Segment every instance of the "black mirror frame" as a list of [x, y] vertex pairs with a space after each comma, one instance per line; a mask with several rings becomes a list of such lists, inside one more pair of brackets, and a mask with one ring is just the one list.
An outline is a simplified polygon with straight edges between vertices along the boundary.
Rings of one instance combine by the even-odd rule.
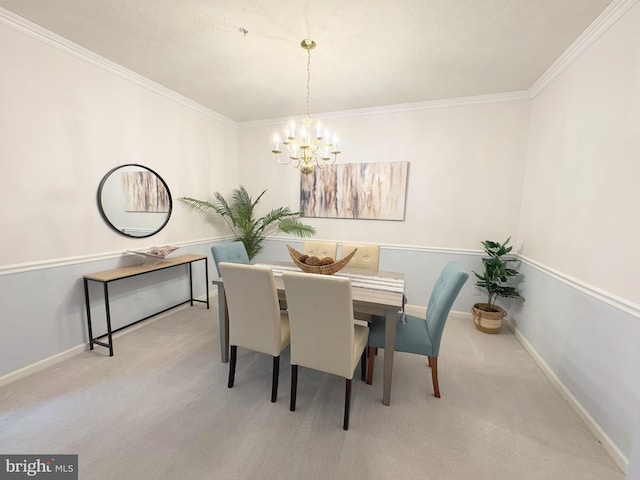
[[[97, 193], [97, 203], [100, 214], [107, 224], [114, 230], [124, 236], [131, 238], [146, 238], [156, 234], [162, 230], [167, 224], [172, 214], [173, 204], [171, 193], [167, 184], [161, 176], [157, 172], [150, 168], [140, 164], [131, 163], [116, 166], [107, 172], [102, 179], [99, 185]], [[163, 223], [154, 231], [145, 235], [132, 235], [124, 232], [119, 228], [113, 224], [106, 214], [102, 206], [101, 196], [104, 184], [113, 173], [120, 169], [127, 167], [140, 167], [154, 174], [166, 189], [169, 202], [169, 210]]]

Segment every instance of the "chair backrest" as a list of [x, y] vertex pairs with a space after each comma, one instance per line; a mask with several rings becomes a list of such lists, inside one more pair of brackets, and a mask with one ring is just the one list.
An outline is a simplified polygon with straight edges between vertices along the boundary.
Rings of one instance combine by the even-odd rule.
[[220, 269], [218, 267], [219, 263], [224, 262], [243, 264], [251, 264], [244, 244], [240, 241], [236, 241], [212, 246], [211, 250], [214, 262], [219, 273], [221, 275]]
[[462, 287], [467, 280], [469, 276], [456, 262], [449, 262], [444, 268], [437, 279], [430, 296], [427, 308], [426, 319], [427, 329], [432, 345], [433, 356], [438, 356], [442, 335], [446, 321], [453, 304], [459, 293]]
[[316, 256], [320, 258], [325, 257], [330, 257], [336, 260], [337, 250], [337, 242], [324, 241], [314, 240], [304, 241], [303, 248], [303, 254]]
[[307, 367], [341, 376], [345, 378], [352, 378], [353, 372], [354, 327], [351, 283], [349, 278], [297, 272], [284, 272], [283, 277], [288, 308], [291, 340], [290, 346], [291, 364]]
[[360, 244], [342, 243], [341, 258], [347, 255], [357, 248], [357, 252], [347, 265], [347, 267], [352, 267], [365, 269], [376, 272], [379, 270], [380, 245], [374, 244]]
[[281, 318], [277, 292], [274, 281], [272, 269], [266, 266], [222, 262], [218, 265], [222, 276], [229, 314], [229, 343], [278, 357], [281, 351]]

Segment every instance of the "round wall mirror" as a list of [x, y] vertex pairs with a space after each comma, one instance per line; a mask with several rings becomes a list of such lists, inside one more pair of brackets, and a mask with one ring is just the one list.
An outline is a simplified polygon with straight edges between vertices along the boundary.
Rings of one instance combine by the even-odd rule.
[[97, 200], [100, 213], [110, 227], [122, 234], [131, 237], [148, 237], [160, 231], [168, 222], [172, 209], [172, 198], [168, 187], [164, 180], [154, 171], [147, 167], [136, 164], [125, 164], [112, 169], [103, 177], [98, 189]]

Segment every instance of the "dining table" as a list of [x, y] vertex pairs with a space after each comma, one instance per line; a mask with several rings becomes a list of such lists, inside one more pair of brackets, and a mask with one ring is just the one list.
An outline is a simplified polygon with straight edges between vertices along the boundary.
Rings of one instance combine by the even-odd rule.
[[[400, 312], [404, 304], [404, 274], [395, 272], [373, 271], [355, 268], [351, 268], [347, 267], [334, 274], [334, 276], [345, 276], [351, 279], [354, 313], [379, 316], [385, 319], [385, 336], [383, 382], [383, 405], [390, 405], [396, 326], [400, 316]], [[212, 284], [217, 287], [221, 356], [221, 361], [226, 364], [229, 360], [229, 320], [228, 311], [224, 289], [224, 282], [222, 278], [212, 279]], [[275, 284], [282, 307], [286, 306], [286, 295], [282, 275], [283, 271], [301, 271], [291, 262], [271, 262], [262, 264], [273, 268]]]

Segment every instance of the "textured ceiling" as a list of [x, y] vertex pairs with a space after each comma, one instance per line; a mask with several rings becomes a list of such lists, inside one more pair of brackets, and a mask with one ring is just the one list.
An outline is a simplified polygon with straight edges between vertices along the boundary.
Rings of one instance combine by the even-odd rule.
[[3, 8], [189, 98], [237, 122], [301, 115], [305, 112], [307, 54], [299, 45], [302, 39], [311, 38], [319, 45], [311, 53], [311, 113], [330, 112], [527, 90], [578, 37], [612, 1], [607, 0], [322, 0], [0, 0]]

